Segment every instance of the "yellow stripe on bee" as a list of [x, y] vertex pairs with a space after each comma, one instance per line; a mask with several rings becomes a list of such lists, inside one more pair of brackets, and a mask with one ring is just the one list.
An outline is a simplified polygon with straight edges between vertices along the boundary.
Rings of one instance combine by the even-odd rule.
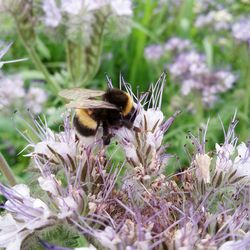
[[89, 114], [88, 110], [84, 109], [76, 109], [76, 116], [77, 116], [80, 123], [81, 124], [86, 127], [90, 129], [94, 129], [93, 130], [97, 129], [98, 124], [97, 123]]
[[131, 96], [127, 93], [126, 94], [128, 98], [128, 100], [125, 108], [122, 113], [124, 117], [125, 116], [128, 115], [131, 111], [133, 107], [133, 100]]

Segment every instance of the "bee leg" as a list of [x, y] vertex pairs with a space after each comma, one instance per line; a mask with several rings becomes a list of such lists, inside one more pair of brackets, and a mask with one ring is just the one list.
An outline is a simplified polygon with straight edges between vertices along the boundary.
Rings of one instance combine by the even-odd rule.
[[109, 133], [109, 129], [108, 129], [109, 127], [107, 122], [105, 121], [103, 121], [103, 137], [102, 137], [104, 145], [109, 145], [110, 143], [111, 137], [112, 139], [112, 134]]

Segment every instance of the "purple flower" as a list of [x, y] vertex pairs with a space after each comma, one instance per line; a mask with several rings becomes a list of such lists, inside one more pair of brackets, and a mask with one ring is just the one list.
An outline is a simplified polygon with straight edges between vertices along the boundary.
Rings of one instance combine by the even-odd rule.
[[56, 0], [44, 0], [43, 3], [43, 10], [45, 14], [44, 21], [44, 22], [46, 26], [54, 28], [58, 27], [62, 20], [62, 16], [60, 10], [55, 1]]
[[221, 30], [227, 30], [232, 26], [230, 26], [232, 22], [233, 17], [232, 16], [226, 9], [221, 9], [223, 10], [211, 11], [206, 14], [202, 14], [198, 16], [196, 20], [195, 25], [197, 28], [210, 27], [218, 31]]
[[208, 107], [212, 107], [217, 99], [217, 94], [223, 93], [232, 88], [236, 80], [236, 76], [229, 71], [225, 70], [211, 71], [206, 64], [205, 55], [200, 54], [193, 50], [189, 52], [184, 52], [177, 56], [172, 64], [170, 64], [169, 69], [173, 78], [181, 83], [181, 91], [183, 95], [188, 95], [194, 90], [201, 94], [201, 97], [204, 105]]
[[147, 47], [146, 47], [144, 51], [144, 55], [147, 60], [152, 61], [156, 61], [160, 59], [160, 58], [164, 56], [165, 52], [164, 47], [160, 45], [151, 45]]
[[250, 31], [249, 33], [250, 27], [250, 18], [246, 17], [244, 18], [243, 18], [237, 22], [233, 24], [232, 29], [232, 33], [234, 38], [239, 41], [244, 42], [246, 42], [250, 44]]
[[191, 42], [189, 40], [185, 39], [181, 39], [177, 37], [173, 37], [169, 39], [164, 45], [164, 49], [167, 51], [174, 52], [178, 52], [178, 53], [187, 49], [191, 47]]
[[26, 237], [34, 232], [34, 230], [50, 225], [52, 225], [55, 221], [53, 217], [53, 214], [48, 207], [42, 200], [31, 197], [29, 188], [26, 185], [22, 184], [17, 185], [11, 188], [8, 188], [0, 184], [0, 193], [5, 196], [7, 200], [3, 207], [7, 212], [6, 214], [0, 217], [1, 224], [0, 227], [0, 247], [5, 248], [9, 250], [16, 250], [20, 249], [21, 243]]

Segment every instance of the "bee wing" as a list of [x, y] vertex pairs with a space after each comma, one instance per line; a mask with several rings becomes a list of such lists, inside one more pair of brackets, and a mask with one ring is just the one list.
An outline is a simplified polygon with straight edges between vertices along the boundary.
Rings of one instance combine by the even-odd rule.
[[82, 99], [80, 100], [76, 100], [72, 101], [67, 104], [66, 105], [67, 108], [72, 108], [89, 109], [98, 109], [102, 108], [111, 109], [118, 109], [115, 105], [111, 104], [111, 103], [100, 100], [91, 100], [87, 99], [83, 100]]
[[87, 89], [79, 88], [73, 88], [71, 89], [66, 89], [62, 90], [58, 93], [59, 95], [60, 96], [66, 99], [72, 100], [83, 99], [88, 99], [90, 98], [102, 96], [105, 92], [104, 91], [96, 90]]

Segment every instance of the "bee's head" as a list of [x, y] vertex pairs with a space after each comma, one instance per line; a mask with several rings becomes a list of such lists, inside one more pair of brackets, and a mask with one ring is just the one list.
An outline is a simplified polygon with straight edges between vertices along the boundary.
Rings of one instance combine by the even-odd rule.
[[133, 100], [131, 96], [128, 93], [118, 89], [112, 88], [107, 91], [104, 96], [104, 100], [111, 103], [112, 104], [116, 105], [121, 112], [123, 116], [125, 116], [129, 114], [132, 111], [133, 107]]

